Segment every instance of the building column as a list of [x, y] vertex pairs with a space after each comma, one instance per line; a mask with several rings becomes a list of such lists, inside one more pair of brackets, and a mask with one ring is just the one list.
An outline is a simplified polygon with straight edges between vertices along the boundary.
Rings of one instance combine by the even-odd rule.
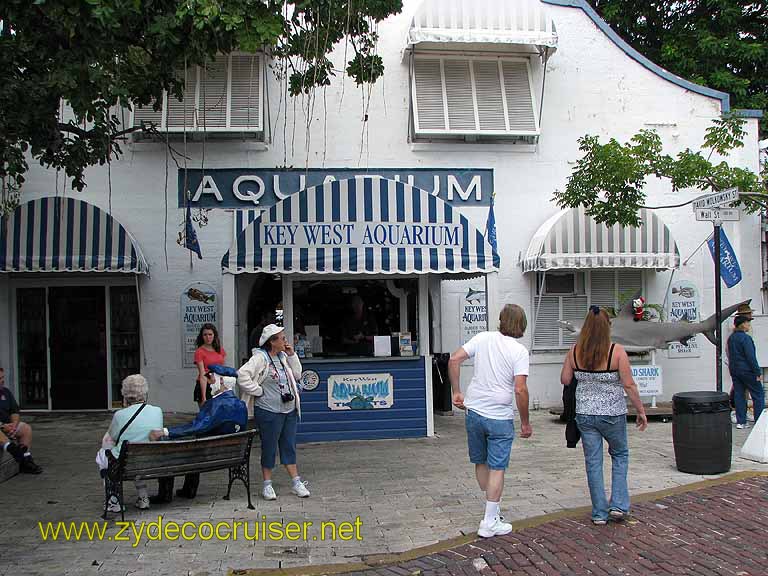
[[224, 273], [222, 277], [222, 285], [221, 332], [223, 342], [230, 348], [229, 358], [237, 364], [240, 357], [237, 336], [237, 301], [236, 278], [235, 274]]
[[499, 275], [496, 271], [485, 274], [487, 322], [487, 330], [490, 331], [496, 330], [498, 326], [498, 320], [501, 309], [501, 303], [499, 295]]

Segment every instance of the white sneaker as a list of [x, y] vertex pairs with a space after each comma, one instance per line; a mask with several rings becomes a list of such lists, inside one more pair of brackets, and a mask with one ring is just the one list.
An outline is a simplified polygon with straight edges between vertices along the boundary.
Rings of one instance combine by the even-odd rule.
[[297, 482], [293, 483], [291, 491], [296, 495], [301, 498], [305, 498], [310, 496], [310, 491], [306, 488], [307, 481]]
[[736, 424], [736, 428], [739, 429], [744, 429], [749, 428], [749, 424], [747, 423], [743, 424]]
[[136, 501], [135, 503], [135, 507], [142, 510], [145, 510], [150, 508], [150, 504], [149, 497], [147, 496], [139, 496]]
[[502, 517], [497, 516], [490, 522], [486, 522], [486, 520], [481, 521], [477, 534], [480, 536], [485, 538], [495, 536], [509, 534], [513, 529], [512, 524], [504, 522]]
[[109, 512], [120, 513], [125, 509], [121, 507], [119, 500], [113, 495], [108, 502], [107, 511]]
[[276, 500], [277, 498], [276, 492], [270, 483], [263, 488], [262, 495], [265, 500]]

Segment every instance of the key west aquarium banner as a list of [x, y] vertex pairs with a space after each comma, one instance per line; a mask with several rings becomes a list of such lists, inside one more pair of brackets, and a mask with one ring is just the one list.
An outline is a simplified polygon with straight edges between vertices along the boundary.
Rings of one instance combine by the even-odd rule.
[[403, 182], [424, 190], [455, 206], [473, 205], [478, 206], [488, 206], [493, 192], [493, 169], [461, 169], [417, 168], [404, 169], [372, 168], [366, 170], [342, 169], [279, 170], [275, 169], [181, 169], [178, 173], [178, 193], [179, 207], [185, 207], [185, 189], [192, 208], [265, 209], [301, 190], [329, 182], [359, 177], [380, 177]]
[[387, 372], [380, 374], [363, 374], [329, 375], [328, 380], [328, 407], [332, 410], [360, 410], [390, 408], [393, 404], [393, 376]]

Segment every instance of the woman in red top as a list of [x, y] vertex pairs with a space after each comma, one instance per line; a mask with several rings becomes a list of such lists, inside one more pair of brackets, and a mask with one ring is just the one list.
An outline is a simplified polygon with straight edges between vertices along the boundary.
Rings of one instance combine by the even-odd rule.
[[194, 355], [194, 362], [198, 369], [198, 374], [194, 394], [194, 399], [200, 408], [211, 395], [210, 387], [210, 383], [207, 376], [208, 371], [208, 366], [214, 364], [224, 364], [226, 357], [226, 352], [221, 346], [220, 340], [216, 327], [212, 324], [206, 323], [201, 328], [196, 340], [197, 348]]

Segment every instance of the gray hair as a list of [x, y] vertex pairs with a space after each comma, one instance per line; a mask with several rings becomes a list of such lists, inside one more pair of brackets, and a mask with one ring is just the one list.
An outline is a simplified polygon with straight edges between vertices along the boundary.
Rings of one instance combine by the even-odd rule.
[[126, 403], [131, 404], [142, 402], [146, 402], [148, 395], [148, 383], [145, 377], [140, 374], [134, 374], [126, 377], [122, 382], [122, 388], [121, 390], [123, 398]]

